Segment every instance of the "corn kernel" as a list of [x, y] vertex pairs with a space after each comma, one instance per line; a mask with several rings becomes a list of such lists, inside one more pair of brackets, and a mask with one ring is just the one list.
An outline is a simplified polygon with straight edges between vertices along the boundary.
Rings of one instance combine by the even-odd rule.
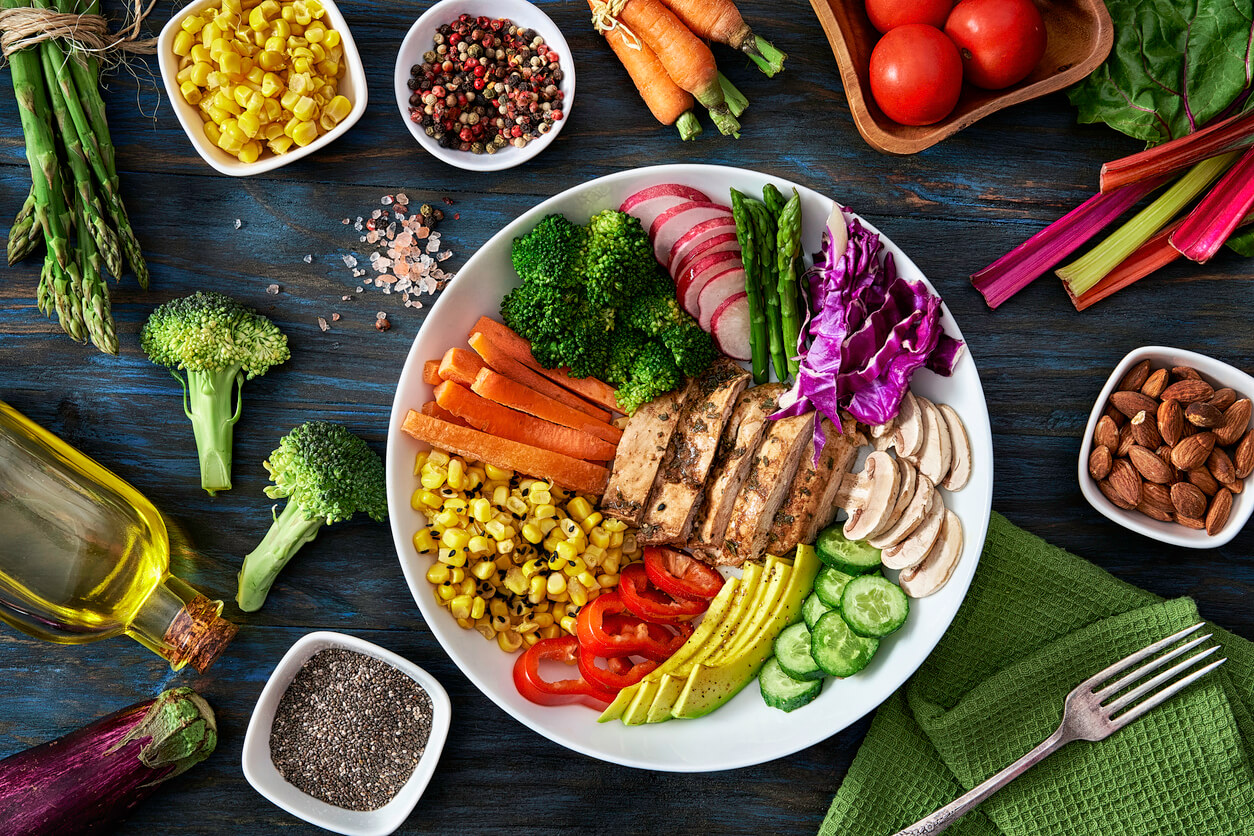
[[486, 606], [486, 602], [484, 598], [477, 596], [472, 599], [472, 601], [470, 617], [477, 621], [483, 617]]
[[214, 145], [218, 145], [221, 134], [219, 127], [215, 122], [211, 121], [206, 123], [204, 128], [206, 136]]
[[563, 561], [569, 561], [573, 560], [578, 556], [578, 552], [574, 545], [568, 541], [563, 541], [558, 543], [554, 551], [555, 555]]
[[522, 526], [522, 536], [529, 542], [533, 544], [538, 544], [544, 538], [539, 526], [534, 523], [528, 522]]
[[328, 114], [338, 123], [348, 116], [351, 111], [352, 106], [347, 97], [340, 95], [335, 95], [327, 104], [325, 109]]
[[553, 573], [548, 576], [547, 583], [547, 591], [550, 596], [554, 597], [559, 596], [566, 592], [567, 588], [567, 582], [565, 577], [559, 573]]
[[509, 490], [506, 486], [502, 485], [494, 488], [492, 502], [498, 507], [504, 507], [509, 497]]
[[514, 544], [512, 540], [502, 540], [498, 542], [496, 547], [498, 554], [507, 555], [514, 551]]
[[468, 595], [459, 595], [450, 600], [449, 605], [450, 612], [457, 618], [462, 619], [470, 617], [472, 600], [472, 597]]
[[583, 571], [576, 577], [582, 585], [590, 592], [595, 592], [600, 588], [600, 584], [590, 571]]
[[426, 574], [426, 579], [433, 584], [442, 584], [448, 581], [450, 572], [449, 567], [445, 564], [436, 561], [428, 570]]
[[570, 597], [571, 602], [581, 607], [585, 605], [588, 601], [588, 590], [577, 578], [569, 580], [566, 584], [566, 589]]
[[485, 498], [479, 497], [472, 501], [470, 507], [471, 513], [474, 519], [480, 523], [487, 523], [492, 517], [492, 510], [491, 503]]
[[602, 550], [608, 547], [610, 543], [611, 535], [603, 526], [597, 526], [587, 533], [592, 545]]
[[175, 54], [181, 57], [189, 56], [192, 46], [194, 42], [192, 33], [182, 30], [177, 33], [173, 41], [172, 49]]
[[447, 479], [449, 486], [455, 490], [460, 490], [463, 488], [465, 471], [464, 463], [459, 459], [455, 458], [450, 460], [447, 470]]
[[606, 574], [600, 575], [597, 579], [599, 586], [603, 589], [609, 589], [617, 586], [619, 581], [619, 576], [617, 573], [611, 574]]
[[615, 531], [610, 534], [610, 549], [621, 549], [623, 546], [624, 533], [620, 531]]
[[469, 542], [470, 536], [465, 530], [457, 528], [449, 528], [443, 534], [441, 538], [441, 543], [445, 546], [451, 549], [461, 550], [465, 548]]
[[429, 552], [435, 548], [435, 542], [429, 530], [425, 527], [420, 529], [413, 535], [413, 543], [416, 550], [420, 553]]
[[187, 102], [192, 105], [198, 105], [202, 99], [202, 94], [200, 88], [192, 80], [186, 80], [180, 86], [180, 91]]
[[228, 51], [220, 54], [219, 64], [222, 71], [233, 77], [238, 77], [242, 75], [243, 71], [243, 66], [241, 56], [237, 53], [233, 51]]
[[285, 135], [281, 135], [271, 140], [266, 145], [276, 154], [282, 154], [287, 152], [294, 143], [292, 139]]
[[507, 481], [511, 479], [514, 474], [512, 470], [498, 468], [493, 465], [485, 463], [484, 467], [487, 477], [494, 481]]
[[260, 119], [255, 114], [246, 112], [239, 116], [237, 120], [237, 124], [240, 130], [250, 139], [255, 138], [261, 127]]
[[205, 20], [198, 16], [189, 15], [182, 20], [180, 24], [181, 29], [191, 35], [197, 35], [203, 29]]
[[575, 617], [567, 615], [560, 620], [560, 626], [562, 630], [571, 635], [575, 635], [577, 632], [577, 621]]
[[571, 517], [579, 521], [583, 520], [592, 513], [592, 508], [589, 502], [580, 495], [568, 502], [566, 508]]
[[456, 594], [456, 590], [451, 586], [447, 584], [442, 584], [436, 588], [439, 599], [444, 602], [451, 600]]
[[342, 40], [341, 34], [336, 30], [332, 29], [327, 31], [323, 37], [322, 41], [323, 45], [329, 49], [339, 46]]

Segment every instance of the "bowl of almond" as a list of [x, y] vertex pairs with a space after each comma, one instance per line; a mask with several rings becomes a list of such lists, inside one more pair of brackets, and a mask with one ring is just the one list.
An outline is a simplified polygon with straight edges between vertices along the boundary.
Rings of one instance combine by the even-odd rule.
[[1190, 548], [1215, 548], [1231, 541], [1254, 513], [1254, 498], [1244, 492], [1245, 482], [1254, 470], [1254, 432], [1250, 428], [1254, 379], [1230, 365], [1192, 351], [1150, 345], [1130, 352], [1114, 370], [1090, 414], [1077, 468], [1082, 492], [1093, 507], [1111, 520], [1153, 539]]

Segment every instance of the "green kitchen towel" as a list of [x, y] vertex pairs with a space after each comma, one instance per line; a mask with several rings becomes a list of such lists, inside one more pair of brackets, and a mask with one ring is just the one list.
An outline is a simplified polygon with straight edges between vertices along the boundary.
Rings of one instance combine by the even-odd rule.
[[[1080, 681], [1139, 648], [1201, 620], [1191, 599], [1165, 600], [1120, 581], [1094, 565], [1047, 544], [994, 513], [981, 561], [969, 592], [952, 626], [921, 668], [879, 711], [822, 825], [819, 836], [889, 836], [953, 800], [1045, 739], [1060, 722], [1064, 696]], [[1245, 836], [1254, 835], [1254, 643], [1209, 625], [1229, 662], [1186, 691], [1102, 742], [1073, 742], [994, 795], [948, 831], [956, 836]]]

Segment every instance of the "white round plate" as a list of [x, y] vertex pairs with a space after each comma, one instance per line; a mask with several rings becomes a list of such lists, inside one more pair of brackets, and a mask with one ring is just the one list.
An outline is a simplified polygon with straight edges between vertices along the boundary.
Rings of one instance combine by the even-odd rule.
[[[967, 350], [949, 379], [921, 369], [912, 379], [912, 391], [953, 406], [966, 423], [973, 449], [973, 475], [965, 490], [945, 497], [947, 506], [957, 513], [965, 528], [964, 553], [949, 584], [932, 597], [914, 601], [905, 627], [884, 641], [869, 667], [851, 679], [827, 681], [818, 700], [789, 714], [765, 706], [755, 681], [724, 706], [704, 718], [630, 727], [617, 722], [597, 724], [595, 710], [577, 705], [545, 708], [520, 697], [511, 680], [513, 659], [475, 631], [461, 629], [447, 611], [436, 605], [425, 573], [433, 558], [416, 554], [410, 538], [425, 521], [409, 504], [416, 483], [412, 473], [415, 454], [423, 447], [400, 429], [407, 412], [430, 400], [433, 391], [422, 379], [423, 362], [441, 357], [449, 347], [465, 345], [469, 329], [482, 314], [498, 318], [499, 301], [518, 281], [509, 259], [511, 239], [527, 232], [545, 215], [556, 212], [582, 223], [598, 210], [617, 207], [623, 199], [645, 186], [678, 182], [701, 190], [716, 200], [726, 203], [730, 186], [755, 195], [770, 181], [787, 194], [794, 183], [739, 168], [685, 164], [640, 168], [584, 183], [541, 203], [501, 230], [470, 258], [433, 307], [416, 338], [402, 370], [390, 420], [387, 450], [388, 499], [392, 530], [401, 565], [414, 598], [433, 634], [469, 679], [509, 715], [562, 746], [596, 758], [633, 767], [676, 772], [714, 771], [753, 765], [788, 755], [821, 741], [849, 726], [883, 702], [919, 667], [951, 623], [970, 585], [983, 545], [990, 516], [993, 472], [991, 433], [984, 396], [974, 362]], [[803, 205], [803, 253], [816, 252], [833, 201], [797, 184]], [[884, 238], [902, 276], [909, 281], [927, 281], [903, 252]], [[942, 316], [946, 332], [958, 339], [962, 335], [947, 309]]]

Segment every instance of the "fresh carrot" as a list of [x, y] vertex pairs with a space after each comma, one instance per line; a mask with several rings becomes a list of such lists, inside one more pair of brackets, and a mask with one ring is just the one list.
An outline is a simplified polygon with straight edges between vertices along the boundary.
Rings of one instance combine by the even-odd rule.
[[453, 424], [426, 416], [415, 410], [409, 410], [402, 429], [416, 439], [437, 448], [502, 468], [549, 480], [560, 487], [599, 496], [603, 493], [609, 474], [605, 467], [526, 444], [504, 439], [470, 428], [459, 427]]
[[[603, 462], [613, 459], [616, 450], [615, 445], [581, 430], [559, 425], [510, 408], [450, 381], [446, 381], [437, 387], [435, 395], [437, 404], [463, 420], [470, 426], [493, 435], [560, 453], [579, 459]], [[485, 374], [495, 374], [488, 369]]]
[[484, 362], [477, 353], [464, 348], [455, 347], [448, 349], [440, 362], [438, 374], [441, 380], [450, 380], [468, 387], [472, 384], [479, 371], [486, 367]]
[[483, 333], [491, 342], [523, 364], [573, 393], [608, 409], [621, 412], [613, 387], [596, 378], [572, 378], [565, 368], [547, 369], [536, 360], [531, 351], [530, 343], [507, 326], [483, 315], [471, 330], [469, 337], [478, 332]]
[[437, 403], [433, 401], [428, 401], [421, 406], [421, 414], [461, 426], [470, 426], [463, 420], [442, 407]]
[[436, 360], [429, 360], [424, 363], [423, 370], [423, 379], [425, 383], [433, 386], [437, 386], [443, 381], [439, 373], [440, 361]]
[[691, 32], [660, 0], [628, 0], [617, 17], [628, 29], [653, 51], [671, 79], [681, 88], [689, 92], [709, 110], [712, 119], [724, 135], [738, 135], [740, 125], [729, 109], [725, 99], [713, 53], [704, 41]]
[[[585, 413], [603, 422], [609, 422], [611, 415], [608, 411], [602, 409], [563, 389], [517, 360], [495, 342], [479, 331], [471, 335], [469, 341], [471, 346], [488, 366], [494, 370], [547, 396]], [[473, 380], [463, 385], [472, 385]]]
[[483, 369], [471, 387], [475, 393], [494, 402], [537, 418], [587, 433], [616, 446], [622, 436], [621, 430], [609, 424], [595, 420], [580, 411], [567, 406], [489, 369]]
[[769, 77], [783, 70], [783, 63], [787, 56], [768, 41], [756, 35], [745, 22], [733, 0], [661, 0], [695, 35], [710, 41], [725, 44], [746, 54]]

